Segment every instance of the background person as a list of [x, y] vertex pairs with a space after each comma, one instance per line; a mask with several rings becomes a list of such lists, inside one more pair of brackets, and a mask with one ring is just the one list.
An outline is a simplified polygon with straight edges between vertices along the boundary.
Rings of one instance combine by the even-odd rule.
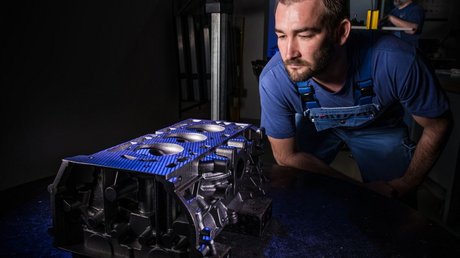
[[415, 3], [411, 0], [394, 0], [394, 4], [395, 8], [391, 10], [389, 14], [382, 19], [382, 22], [386, 22], [385, 21], [394, 26], [404, 28], [410, 28], [411, 30], [398, 31], [394, 31], [393, 34], [398, 37], [412, 45], [419, 48], [419, 39], [422, 32], [425, 16], [425, 12], [423, 8], [419, 5]]

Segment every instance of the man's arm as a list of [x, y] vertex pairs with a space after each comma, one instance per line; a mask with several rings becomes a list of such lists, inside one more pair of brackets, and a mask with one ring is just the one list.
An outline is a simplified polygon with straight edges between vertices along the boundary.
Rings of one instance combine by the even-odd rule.
[[394, 25], [394, 26], [404, 28], [409, 28], [412, 30], [405, 30], [406, 33], [410, 34], [414, 34], [417, 32], [419, 25], [416, 23], [411, 22], [403, 20], [397, 17], [392, 15], [389, 15], [386, 17], [388, 21]]
[[268, 136], [269, 141], [271, 146], [274, 157], [278, 165], [291, 167], [309, 171], [312, 172], [324, 174], [335, 177], [344, 178], [349, 178], [344, 175], [316, 157], [308, 153], [296, 151], [296, 145], [294, 137], [291, 138], [279, 139]]
[[387, 183], [400, 195], [403, 195], [421, 184], [439, 156], [450, 134], [452, 127], [452, 122], [451, 113], [449, 112], [446, 114], [438, 118], [427, 118], [413, 115], [413, 117], [418, 124], [423, 127], [423, 132], [417, 144], [415, 152], [410, 164], [403, 177], [395, 179]]

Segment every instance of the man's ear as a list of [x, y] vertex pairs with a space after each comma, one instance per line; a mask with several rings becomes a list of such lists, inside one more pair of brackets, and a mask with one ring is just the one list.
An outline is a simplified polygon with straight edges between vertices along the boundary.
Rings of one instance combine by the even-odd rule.
[[349, 19], [345, 19], [343, 20], [342, 20], [338, 28], [337, 33], [337, 43], [341, 46], [345, 44], [349, 36], [351, 29], [351, 23]]

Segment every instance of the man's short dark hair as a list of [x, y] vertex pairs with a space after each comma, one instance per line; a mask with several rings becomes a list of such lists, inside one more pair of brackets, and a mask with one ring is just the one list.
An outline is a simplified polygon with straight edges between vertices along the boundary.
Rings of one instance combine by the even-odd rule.
[[[342, 20], [348, 17], [347, 0], [322, 0], [322, 2], [325, 7], [326, 11], [322, 18], [323, 22], [329, 31], [334, 31], [338, 26]], [[304, 0], [277, 0], [275, 7], [279, 2], [285, 5], [289, 5], [291, 4], [306, 1]]]

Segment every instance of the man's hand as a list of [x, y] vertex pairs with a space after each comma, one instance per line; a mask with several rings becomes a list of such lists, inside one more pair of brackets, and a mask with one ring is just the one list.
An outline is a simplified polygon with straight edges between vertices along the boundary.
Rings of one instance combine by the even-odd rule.
[[365, 187], [383, 195], [392, 198], [401, 198], [403, 197], [409, 192], [415, 188], [415, 186], [412, 186], [407, 183], [401, 178], [397, 178], [388, 182], [382, 181], [378, 181], [367, 183], [366, 182]]
[[386, 183], [394, 190], [393, 196], [394, 194], [394, 197], [403, 197], [404, 195], [412, 190], [414, 190], [416, 186], [408, 184], [403, 178], [396, 178]]
[[386, 20], [392, 24], [397, 27], [411, 29], [409, 30], [405, 30], [405, 33], [411, 34], [415, 34], [417, 32], [419, 25], [416, 23], [406, 21], [399, 18], [395, 16], [391, 15], [387, 15], [385, 18]]
[[397, 196], [397, 193], [395, 189], [388, 183], [384, 181], [373, 181], [375, 182], [366, 183], [363, 185], [367, 188], [378, 193], [388, 197], [392, 198]]

